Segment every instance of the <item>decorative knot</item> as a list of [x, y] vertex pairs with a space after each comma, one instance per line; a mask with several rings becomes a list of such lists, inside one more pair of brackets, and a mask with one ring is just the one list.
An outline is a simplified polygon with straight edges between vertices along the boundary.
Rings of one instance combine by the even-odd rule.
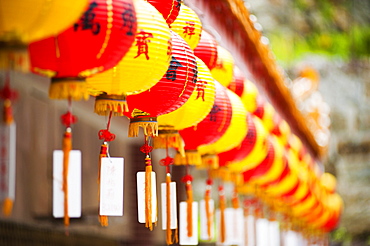
[[104, 140], [105, 142], [109, 142], [114, 140], [116, 136], [112, 133], [108, 131], [110, 130], [104, 129], [103, 129], [98, 132], [98, 136], [100, 140]]
[[70, 127], [71, 125], [76, 123], [77, 121], [77, 117], [73, 115], [69, 110], [68, 112], [62, 115], [61, 118], [62, 124], [66, 126], [66, 127]]
[[144, 145], [140, 147], [140, 151], [143, 152], [143, 153], [148, 155], [153, 149], [153, 147], [152, 147], [146, 143]]
[[219, 192], [223, 192], [224, 190], [224, 188], [221, 184], [218, 188]]
[[209, 178], [209, 179], [206, 180], [206, 184], [210, 186], [213, 184], [213, 180]]
[[12, 101], [17, 99], [18, 97], [18, 92], [16, 90], [12, 90], [10, 87], [10, 83], [7, 81], [4, 86], [4, 87], [0, 89], [0, 98], [4, 100], [8, 100]]
[[192, 182], [193, 181], [193, 177], [189, 174], [188, 174], [184, 176], [181, 181], [185, 183]]
[[165, 166], [169, 166], [174, 164], [174, 159], [169, 156], [167, 156], [167, 157], [160, 160], [160, 165]]

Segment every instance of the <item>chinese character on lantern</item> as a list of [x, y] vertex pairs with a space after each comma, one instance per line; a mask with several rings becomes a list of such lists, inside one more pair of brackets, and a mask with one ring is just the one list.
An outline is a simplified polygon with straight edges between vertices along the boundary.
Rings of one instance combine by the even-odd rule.
[[146, 59], [148, 60], [150, 59], [148, 53], [149, 50], [148, 43], [151, 41], [147, 38], [153, 38], [153, 34], [151, 33], [146, 32], [142, 30], [138, 33], [137, 32], [136, 41], [136, 46], [138, 46], [138, 49], [137, 56], [133, 57], [135, 58], [139, 57], [141, 54], [145, 54]]
[[207, 82], [206, 81], [198, 80], [198, 82], [196, 86], [197, 91], [197, 95], [196, 100], [199, 98], [202, 98], [203, 101], [205, 101], [204, 95], [205, 96], [204, 90], [206, 87]]
[[121, 28], [122, 30], [124, 27], [128, 27], [128, 31], [126, 33], [127, 35], [132, 36], [133, 34], [133, 24], [135, 23], [136, 19], [133, 11], [133, 7], [132, 4], [127, 4], [129, 5], [127, 9], [123, 11], [122, 16], [123, 24]]
[[210, 121], [216, 122], [217, 120], [217, 114], [220, 110], [221, 112], [221, 108], [215, 104], [214, 104], [211, 111], [210, 112]]
[[94, 10], [98, 5], [96, 2], [91, 2], [93, 3], [90, 3], [88, 10], [87, 9], [81, 18], [80, 17], [79, 23], [75, 23], [74, 26], [74, 31], [77, 31], [80, 26], [82, 30], [91, 30], [94, 35], [95, 35], [99, 34], [100, 30], [100, 23], [96, 22], [94, 22], [95, 15]]
[[175, 7], [179, 10], [180, 10], [181, 4], [181, 0], [176, 0]]
[[175, 81], [176, 79], [176, 71], [179, 67], [183, 67], [181, 63], [176, 60], [174, 56], [172, 56], [172, 61], [171, 59], [170, 65], [166, 73], [166, 79], [169, 80]]
[[183, 33], [185, 34], [185, 38], [188, 34], [189, 35], [191, 39], [191, 36], [195, 34], [195, 22], [193, 21], [186, 21], [187, 25], [188, 26], [183, 27], [184, 31]]

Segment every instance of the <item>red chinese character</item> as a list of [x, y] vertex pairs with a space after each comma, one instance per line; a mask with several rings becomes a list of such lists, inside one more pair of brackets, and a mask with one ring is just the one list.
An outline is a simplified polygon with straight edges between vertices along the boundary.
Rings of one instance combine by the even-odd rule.
[[194, 29], [195, 31], [195, 22], [191, 21], [186, 21], [186, 22], [188, 25], [184, 27], [183, 26], [184, 31], [183, 33], [185, 34], [185, 38], [188, 34], [189, 35], [191, 39], [191, 36], [195, 34]]
[[151, 41], [147, 38], [153, 38], [153, 34], [152, 33], [144, 32], [142, 29], [136, 36], [136, 46], [138, 46], [138, 49], [137, 56], [133, 57], [135, 58], [139, 57], [141, 54], [145, 54], [147, 60], [149, 60], [148, 51], [148, 43]]
[[205, 100], [204, 96], [205, 96], [204, 90], [206, 87], [207, 82], [206, 81], [198, 80], [197, 83], [196, 88], [198, 93], [197, 96], [196, 100], [197, 99], [201, 97], [204, 102]]

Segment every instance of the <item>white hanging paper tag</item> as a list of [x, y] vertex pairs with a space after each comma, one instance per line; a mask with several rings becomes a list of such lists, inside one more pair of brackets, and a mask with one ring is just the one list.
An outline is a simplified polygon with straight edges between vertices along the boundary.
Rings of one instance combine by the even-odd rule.
[[230, 208], [228, 213], [232, 214], [230, 215], [231, 218], [230, 233], [229, 233], [232, 240], [232, 245], [244, 245], [244, 232], [245, 234], [244, 227], [244, 220], [243, 209], [241, 208], [233, 209], [235, 208]]
[[[146, 222], [145, 213], [145, 172], [137, 172], [137, 189], [138, 209], [138, 219], [139, 223], [144, 223]], [[156, 177], [155, 172], [151, 172], [151, 182], [152, 202], [152, 222], [156, 222], [157, 220], [157, 205], [156, 184]]]
[[187, 202], [180, 202], [180, 219], [179, 240], [179, 244], [182, 245], [198, 245], [198, 202], [193, 201], [192, 206], [192, 232], [193, 232], [191, 237], [188, 237], [187, 222]]
[[209, 200], [209, 204], [210, 214], [211, 215], [210, 220], [211, 221], [210, 228], [210, 235], [208, 235], [208, 229], [207, 222], [208, 222], [207, 218], [206, 207], [206, 203], [204, 199], [200, 201], [200, 239], [208, 241], [213, 240], [214, 236], [214, 200], [212, 199]]
[[277, 221], [269, 221], [269, 246], [279, 246], [280, 244], [280, 235], [279, 222]]
[[16, 125], [17, 124], [13, 123], [9, 125], [4, 124], [0, 124], [0, 171], [1, 169], [0, 176], [0, 201], [4, 200], [5, 198], [9, 198], [13, 201], [15, 199], [16, 169]]
[[263, 219], [261, 218], [256, 220], [256, 245], [259, 246], [269, 246], [269, 239], [268, 241], [269, 235], [269, 222], [267, 219]]
[[[176, 186], [176, 182], [171, 182], [170, 185], [170, 210], [171, 208], [170, 215], [170, 220], [171, 218], [170, 225], [170, 229], [176, 229], [177, 227], [177, 205]], [[162, 229], [165, 230], [167, 229], [167, 201], [166, 196], [167, 188], [166, 183], [162, 183], [161, 185], [162, 215]]]
[[[68, 216], [72, 218], [77, 218], [81, 217], [81, 150], [71, 150], [69, 154], [68, 174], [67, 178], [68, 182]], [[64, 202], [63, 179], [63, 155], [64, 155], [62, 150], [54, 150], [53, 155], [53, 216], [56, 218], [60, 218], [64, 217]]]
[[255, 245], [256, 238], [255, 225], [255, 219], [253, 215], [249, 215], [245, 217], [245, 225], [246, 229], [245, 238], [246, 245]]
[[100, 197], [100, 208], [99, 215], [110, 216], [123, 216], [123, 195], [124, 173], [124, 158], [120, 157], [105, 157], [101, 158]]

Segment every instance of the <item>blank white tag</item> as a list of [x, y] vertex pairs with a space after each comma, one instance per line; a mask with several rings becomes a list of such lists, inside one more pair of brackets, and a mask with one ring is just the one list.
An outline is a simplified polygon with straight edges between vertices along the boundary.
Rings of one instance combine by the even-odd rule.
[[246, 229], [245, 238], [246, 245], [255, 245], [256, 238], [255, 227], [255, 219], [253, 215], [249, 215], [245, 217], [245, 225]]
[[101, 159], [101, 166], [100, 189], [100, 210], [98, 214], [108, 216], [123, 216], [123, 195], [124, 173], [124, 159], [121, 157], [105, 157]]
[[0, 176], [0, 201], [8, 197], [12, 200], [16, 199], [15, 198], [15, 194], [16, 172], [16, 123], [10, 124], [12, 125], [0, 124], [0, 165], [1, 169]]
[[[145, 215], [145, 172], [137, 172], [137, 189], [138, 209], [138, 219], [139, 223], [144, 223], [146, 222]], [[157, 206], [156, 185], [156, 177], [155, 172], [151, 172], [151, 179], [152, 199], [152, 222], [156, 222], [157, 220]]]
[[[176, 182], [171, 182], [170, 185], [170, 210], [171, 208], [170, 217], [171, 220], [170, 225], [170, 229], [176, 229], [177, 227], [177, 205], [176, 186]], [[165, 230], [167, 229], [167, 205], [166, 194], [167, 188], [166, 183], [162, 183], [161, 185], [162, 215], [162, 229]]]
[[182, 245], [198, 245], [198, 202], [193, 202], [192, 205], [192, 230], [193, 232], [192, 237], [188, 237], [187, 222], [187, 202], [180, 202], [180, 221], [179, 240], [179, 244]]
[[[68, 177], [68, 213], [69, 217], [73, 218], [77, 218], [81, 217], [81, 151], [77, 150], [71, 150], [69, 154]], [[53, 155], [53, 216], [56, 218], [60, 218], [64, 217], [64, 202], [63, 181], [63, 155], [64, 155], [62, 150], [54, 150]]]
[[269, 239], [268, 241], [269, 235], [269, 222], [267, 219], [263, 219], [261, 218], [256, 220], [256, 245], [259, 246], [269, 246]]
[[279, 222], [277, 221], [269, 221], [269, 246], [280, 246], [280, 235]]
[[232, 208], [227, 208], [229, 215], [231, 218], [230, 233], [229, 233], [232, 240], [232, 245], [244, 245], [244, 232], [245, 234], [244, 227], [244, 218], [243, 209], [241, 208], [236, 209]]
[[206, 205], [205, 201], [204, 199], [200, 201], [200, 239], [203, 240], [210, 241], [208, 240], [213, 240], [214, 236], [214, 200], [212, 199], [209, 200], [209, 204], [211, 219], [210, 217], [211, 223], [211, 228], [210, 232], [211, 232], [209, 237], [208, 232], [207, 220]]

